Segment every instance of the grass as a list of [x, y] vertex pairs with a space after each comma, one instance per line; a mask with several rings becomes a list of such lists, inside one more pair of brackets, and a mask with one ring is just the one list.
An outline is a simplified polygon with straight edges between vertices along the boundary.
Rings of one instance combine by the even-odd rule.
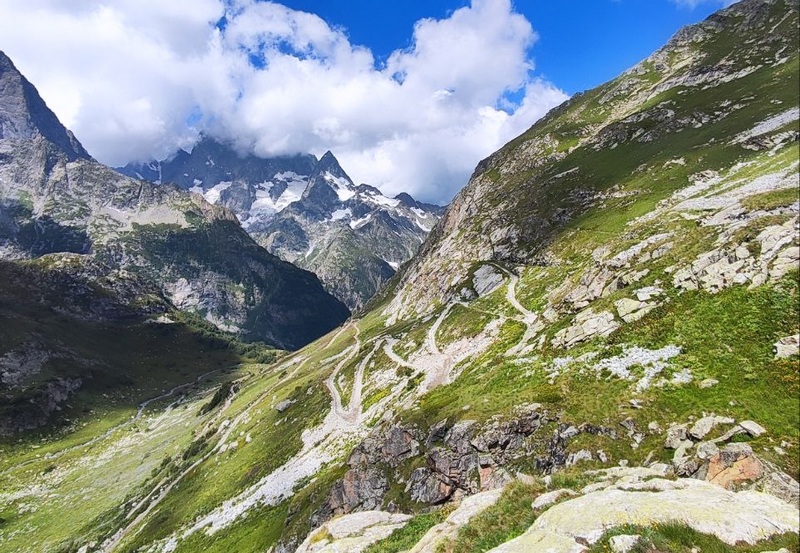
[[742, 200], [742, 206], [749, 210], [760, 210], [769, 211], [777, 208], [789, 206], [796, 203], [800, 200], [800, 196], [797, 188], [793, 187], [780, 190], [766, 192], [759, 194], [750, 196]]
[[497, 503], [476, 516], [460, 529], [454, 541], [439, 549], [447, 553], [475, 553], [487, 551], [520, 535], [532, 525], [536, 517], [535, 513], [531, 506], [532, 501], [543, 492], [544, 488], [541, 483], [527, 484], [516, 481], [507, 486]]
[[371, 545], [364, 550], [364, 553], [400, 553], [411, 549], [425, 534], [430, 529], [437, 524], [441, 523], [446, 517], [447, 512], [443, 509], [439, 509], [428, 513], [420, 514], [415, 516], [403, 527], [394, 531], [386, 538]]
[[588, 553], [611, 553], [610, 538], [619, 535], [641, 535], [640, 541], [629, 551], [633, 553], [691, 553], [699, 550], [705, 553], [760, 553], [764, 551], [776, 551], [784, 547], [789, 551], [799, 551], [798, 534], [790, 533], [776, 536], [753, 545], [744, 544], [738, 545], [730, 545], [723, 542], [714, 536], [703, 534], [685, 525], [675, 524], [666, 524], [649, 527], [627, 526], [614, 529], [608, 532], [596, 543], [589, 547]]

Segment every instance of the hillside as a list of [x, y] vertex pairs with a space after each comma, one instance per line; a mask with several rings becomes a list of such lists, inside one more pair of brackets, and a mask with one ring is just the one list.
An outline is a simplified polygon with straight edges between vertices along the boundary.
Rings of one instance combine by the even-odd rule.
[[232, 388], [194, 390], [167, 408], [154, 403], [129, 427], [85, 427], [85, 433], [4, 442], [0, 473], [0, 551], [236, 552], [492, 552], [711, 551], [737, 552], [798, 551], [800, 524], [799, 285], [800, 269], [800, 72], [798, 3], [793, 0], [743, 0], [680, 32], [661, 50], [612, 81], [569, 100], [483, 162], [416, 255], [359, 318], [276, 362], [239, 367]]
[[352, 310], [358, 310], [393, 276], [399, 267], [413, 256], [444, 210], [438, 206], [418, 202], [405, 193], [393, 198], [385, 197], [378, 189], [364, 184], [356, 186], [330, 151], [318, 159], [311, 155], [301, 155], [265, 158], [238, 152], [232, 147], [204, 135], [190, 152], [180, 150], [170, 159], [145, 163], [135, 163], [116, 169], [124, 174], [158, 183], [171, 183], [200, 194], [210, 203], [227, 207], [234, 213], [254, 240], [278, 257], [315, 273], [329, 292], [346, 304]]

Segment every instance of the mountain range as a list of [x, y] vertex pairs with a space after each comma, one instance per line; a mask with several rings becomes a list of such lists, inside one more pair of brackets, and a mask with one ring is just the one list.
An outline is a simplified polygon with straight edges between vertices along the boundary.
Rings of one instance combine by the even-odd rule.
[[132, 163], [117, 169], [124, 174], [156, 183], [174, 183], [183, 188], [202, 195], [209, 203], [225, 206], [237, 215], [244, 229], [261, 245], [282, 259], [315, 273], [330, 292], [353, 310], [359, 310], [401, 266], [412, 257], [443, 212], [441, 207], [416, 201], [405, 192], [393, 198], [385, 197], [378, 189], [364, 184], [356, 186], [331, 153], [327, 152], [319, 160], [311, 154], [268, 158], [238, 152], [231, 146], [204, 135], [191, 151], [180, 150], [169, 159], [144, 163]]
[[[720, 551], [738, 553], [800, 550], [800, 375], [800, 51], [800, 8], [795, 0], [742, 0], [677, 33], [663, 48], [608, 83], [574, 96], [482, 162], [419, 249], [358, 316], [294, 352], [281, 352], [239, 342], [193, 313], [174, 309], [152, 279], [150, 303], [128, 301], [141, 292], [137, 282], [81, 272], [78, 279], [47, 263], [47, 255], [28, 261], [5, 261], [13, 284], [0, 289], [0, 369], [5, 392], [36, 373], [69, 388], [81, 366], [85, 393], [76, 393], [38, 430], [15, 428], [0, 443], [0, 551], [76, 552], [426, 552], [559, 553]], [[7, 336], [46, 344], [38, 349], [7, 348]], [[132, 382], [127, 387], [109, 380], [109, 367]], [[183, 194], [210, 210], [231, 211]], [[139, 322], [167, 316], [174, 324]], [[39, 364], [47, 371], [14, 370]]]
[[[159, 186], [126, 177], [95, 161], [72, 134], [63, 127], [32, 86], [0, 52], [0, 257], [3, 273], [3, 320], [1, 355], [5, 355], [3, 425], [9, 428], [39, 426], [98, 371], [108, 376], [96, 379], [131, 384], [131, 376], [108, 365], [106, 355], [81, 346], [86, 339], [104, 341], [104, 322], [128, 326], [133, 320], [143, 325], [155, 319], [173, 324], [185, 311], [245, 340], [263, 342], [279, 348], [299, 348], [347, 319], [348, 309], [325, 291], [315, 276], [269, 254], [247, 235], [231, 212], [173, 186]], [[57, 327], [72, 326], [86, 330], [77, 344], [58, 335], [35, 329], [52, 316], [59, 320]], [[128, 351], [129, 356], [145, 355], [144, 351]], [[170, 381], [178, 374], [157, 376]]]

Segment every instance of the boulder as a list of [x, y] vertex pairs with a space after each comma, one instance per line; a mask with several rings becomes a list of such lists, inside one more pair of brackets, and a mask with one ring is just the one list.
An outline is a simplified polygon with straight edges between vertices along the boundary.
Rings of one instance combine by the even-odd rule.
[[652, 302], [644, 302], [628, 298], [624, 298], [616, 301], [614, 304], [618, 314], [622, 320], [628, 323], [634, 322], [640, 319], [655, 308], [656, 304]]
[[667, 435], [664, 446], [667, 449], [677, 449], [682, 443], [688, 439], [687, 428], [687, 424], [680, 424], [678, 425], [671, 425], [667, 430]]
[[337, 553], [346, 551], [350, 553], [360, 553], [374, 543], [387, 537], [394, 531], [403, 527], [411, 519], [411, 515], [378, 511], [365, 511], [342, 516], [325, 523], [319, 528], [310, 533], [297, 549], [295, 553]]
[[700, 440], [704, 438], [713, 428], [715, 424], [715, 417], [711, 416], [707, 416], [697, 420], [688, 432], [692, 438]]
[[704, 416], [696, 422], [688, 432], [691, 437], [697, 440], [702, 440], [715, 426], [723, 424], [734, 424], [735, 420], [729, 417], [725, 417], [710, 415], [712, 416]]
[[749, 435], [756, 438], [766, 433], [766, 429], [757, 423], [750, 420], [739, 422], [739, 426], [745, 430]]
[[760, 478], [764, 473], [763, 466], [753, 453], [749, 445], [742, 443], [731, 443], [722, 448], [717, 455], [710, 458], [705, 479], [726, 489], [730, 489], [743, 482], [751, 482]]
[[800, 354], [800, 334], [796, 334], [782, 338], [774, 344], [774, 348], [775, 358], [780, 359], [788, 358]]
[[621, 535], [615, 536], [610, 539], [609, 544], [612, 552], [617, 553], [627, 553], [640, 541], [641, 535]]
[[702, 442], [697, 444], [696, 455], [698, 459], [704, 460], [708, 460], [716, 456], [719, 452], [719, 447], [715, 443], [711, 442]]
[[551, 506], [564, 496], [573, 496], [577, 493], [570, 489], [558, 489], [539, 495], [532, 503], [532, 508], [536, 510]]
[[572, 466], [580, 462], [584, 461], [588, 461], [592, 460], [592, 455], [590, 451], [585, 449], [582, 449], [577, 452], [570, 454], [567, 459], [566, 464], [567, 467]]
[[611, 312], [605, 311], [598, 313], [594, 313], [590, 307], [576, 315], [572, 326], [561, 330], [556, 333], [552, 342], [555, 347], [570, 347], [576, 344], [597, 336], [606, 336], [610, 334], [620, 326]]

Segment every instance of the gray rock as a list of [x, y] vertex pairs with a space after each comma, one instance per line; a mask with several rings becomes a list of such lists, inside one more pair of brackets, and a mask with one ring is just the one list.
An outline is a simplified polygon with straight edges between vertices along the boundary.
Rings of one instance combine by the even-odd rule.
[[796, 334], [782, 338], [774, 344], [774, 348], [775, 358], [780, 359], [788, 358], [800, 354], [800, 334]]
[[576, 344], [597, 336], [606, 336], [610, 334], [620, 326], [610, 311], [604, 311], [599, 313], [595, 313], [590, 309], [586, 309], [576, 315], [573, 325], [557, 332], [554, 337], [552, 342], [555, 347], [570, 347]]
[[679, 425], [673, 425], [668, 428], [664, 447], [668, 449], [677, 449], [688, 437], [686, 424], [681, 424]]
[[729, 430], [719, 437], [710, 441], [716, 444], [726, 442], [736, 435], [746, 433], [745, 429], [738, 425]]
[[395, 467], [408, 458], [416, 456], [419, 452], [419, 443], [414, 438], [413, 434], [409, 431], [396, 425], [388, 431], [384, 442], [381, 448], [382, 459], [392, 467]]
[[467, 420], [456, 423], [446, 434], [444, 440], [445, 445], [459, 453], [469, 453], [472, 449], [470, 442], [474, 434], [475, 428], [477, 424], [475, 420]]
[[572, 466], [580, 462], [584, 461], [588, 461], [592, 460], [592, 455], [590, 451], [585, 449], [583, 449], [569, 455], [566, 462], [566, 466]]
[[619, 535], [611, 538], [609, 544], [612, 552], [617, 553], [627, 553], [639, 542], [641, 535]]
[[455, 484], [448, 478], [425, 467], [421, 467], [413, 471], [405, 490], [410, 493], [411, 500], [432, 505], [440, 504], [448, 500], [456, 490]]
[[718, 380], [711, 378], [706, 378], [698, 383], [698, 387], [702, 389], [706, 389], [714, 386], [718, 384], [719, 382]]
[[275, 407], [276, 410], [281, 413], [285, 411], [292, 405], [296, 402], [295, 400], [287, 399], [278, 403]]
[[630, 437], [636, 432], [636, 428], [634, 420], [629, 417], [620, 422], [620, 425], [624, 427], [627, 431], [628, 436]]
[[690, 436], [699, 440], [703, 439], [713, 428], [715, 424], [715, 416], [707, 416], [697, 420], [688, 432]]
[[447, 420], [445, 419], [430, 427], [428, 434], [425, 441], [425, 448], [430, 449], [435, 442], [443, 441], [449, 429], [447, 425]]
[[745, 430], [749, 435], [756, 438], [766, 433], [766, 429], [757, 423], [750, 420], [739, 422], [739, 426]]
[[624, 298], [616, 301], [614, 304], [620, 318], [624, 321], [629, 323], [634, 322], [640, 319], [655, 308], [657, 304], [650, 302], [644, 302], [628, 298]]
[[774, 496], [794, 506], [800, 505], [800, 483], [789, 475], [779, 469], [776, 465], [764, 460], [760, 460], [765, 472], [765, 476], [757, 483], [756, 489]]
[[551, 506], [564, 496], [572, 496], [576, 495], [576, 492], [570, 489], [558, 489], [539, 495], [532, 503], [532, 509], [540, 509]]
[[571, 425], [567, 429], [560, 433], [560, 435], [563, 439], [567, 440], [572, 438], [578, 435], [580, 431], [576, 427]]
[[356, 510], [370, 510], [380, 508], [384, 495], [388, 489], [388, 482], [382, 472], [374, 467], [364, 469], [352, 469], [347, 472], [341, 481], [337, 482], [332, 488], [327, 506], [333, 516], [352, 512]]
[[505, 280], [505, 275], [491, 265], [481, 265], [474, 273], [472, 282], [473, 288], [479, 297], [485, 296], [498, 288]]
[[719, 453], [719, 447], [712, 442], [702, 442], [697, 444], [696, 453], [697, 457], [702, 460], [707, 460], [711, 458]]

